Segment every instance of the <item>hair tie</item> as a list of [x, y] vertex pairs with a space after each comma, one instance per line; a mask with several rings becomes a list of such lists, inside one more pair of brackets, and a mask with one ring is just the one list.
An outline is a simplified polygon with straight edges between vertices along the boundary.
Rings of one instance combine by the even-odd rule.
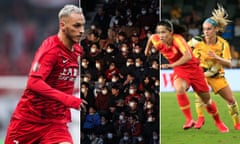
[[204, 22], [204, 23], [207, 22], [211, 24], [215, 27], [219, 26], [218, 25], [216, 21], [210, 18], [207, 18]]

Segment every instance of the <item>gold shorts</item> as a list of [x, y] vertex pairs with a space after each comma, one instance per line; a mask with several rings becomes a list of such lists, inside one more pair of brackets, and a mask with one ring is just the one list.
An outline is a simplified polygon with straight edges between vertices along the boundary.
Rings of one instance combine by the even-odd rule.
[[209, 78], [211, 77], [207, 78], [208, 85], [209, 84], [210, 85], [214, 93], [217, 94], [219, 91], [220, 90], [223, 88], [224, 88], [229, 85], [227, 81], [224, 76], [218, 76], [220, 77]]

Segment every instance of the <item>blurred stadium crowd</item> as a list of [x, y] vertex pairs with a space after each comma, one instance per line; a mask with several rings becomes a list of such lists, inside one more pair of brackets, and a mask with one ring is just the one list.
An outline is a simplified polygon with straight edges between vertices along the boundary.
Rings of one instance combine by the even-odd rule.
[[[81, 43], [84, 49], [84, 54], [81, 61], [81, 97], [85, 99], [88, 103], [86, 112], [82, 111], [82, 131], [81, 144], [87, 144], [92, 143], [97, 144], [103, 142], [109, 144], [117, 143], [122, 144], [141, 144], [139, 143], [152, 144], [159, 143], [159, 55], [153, 48], [151, 57], [145, 57], [143, 53], [147, 39], [154, 31], [156, 23], [159, 21], [159, 12], [163, 19], [167, 18], [176, 23], [183, 25], [186, 29], [185, 38], [189, 39], [194, 36], [201, 34], [201, 24], [205, 17], [209, 16], [208, 12], [215, 6], [217, 2], [221, 3], [230, 11], [229, 15], [232, 20], [226, 31], [222, 36], [230, 42], [234, 68], [240, 67], [240, 16], [236, 13], [240, 8], [240, 0], [234, 0], [211, 1], [205, 0], [200, 1], [176, 0], [162, 0], [162, 9], [159, 11], [159, 0], [89, 0], [81, 3], [87, 19], [86, 33]], [[29, 70], [32, 58], [34, 53], [44, 38], [57, 32], [58, 26], [57, 13], [61, 2], [70, 2], [66, 0], [59, 1], [57, 0], [48, 1], [26, 0], [20, 1], [14, 0], [0, 1], [1, 12], [0, 19], [0, 54], [1, 58], [0, 65], [0, 75], [27, 75]], [[79, 1], [71, 1], [77, 5]]]

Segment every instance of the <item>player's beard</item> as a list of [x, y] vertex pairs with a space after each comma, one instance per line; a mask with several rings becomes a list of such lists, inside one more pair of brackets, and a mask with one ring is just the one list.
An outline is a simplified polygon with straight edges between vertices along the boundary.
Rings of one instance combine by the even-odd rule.
[[65, 32], [67, 38], [71, 44], [79, 43], [81, 38], [80, 36], [72, 35], [71, 36], [71, 32], [67, 29]]

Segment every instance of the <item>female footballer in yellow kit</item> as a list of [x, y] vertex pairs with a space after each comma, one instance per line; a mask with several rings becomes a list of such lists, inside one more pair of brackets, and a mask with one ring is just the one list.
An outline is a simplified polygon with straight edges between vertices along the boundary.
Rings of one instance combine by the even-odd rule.
[[[231, 68], [231, 57], [230, 50], [228, 42], [221, 37], [217, 35], [219, 32], [223, 32], [225, 28], [230, 21], [227, 18], [228, 16], [225, 10], [222, 6], [218, 5], [218, 8], [212, 11], [212, 16], [204, 21], [202, 26], [204, 35], [197, 38], [196, 37], [189, 41], [189, 45], [193, 48], [193, 53], [200, 61], [200, 66], [204, 69], [204, 73], [208, 83], [211, 87], [215, 94], [219, 94], [227, 103], [229, 110], [229, 112], [233, 120], [234, 127], [236, 130], [240, 130], [240, 125], [239, 110], [237, 102], [234, 97], [231, 89], [227, 81], [224, 76], [224, 67]], [[196, 94], [196, 102], [195, 100], [197, 115], [198, 115], [198, 119], [194, 127], [199, 129], [203, 126], [204, 122], [203, 108], [204, 108], [203, 104], [198, 96]]]

